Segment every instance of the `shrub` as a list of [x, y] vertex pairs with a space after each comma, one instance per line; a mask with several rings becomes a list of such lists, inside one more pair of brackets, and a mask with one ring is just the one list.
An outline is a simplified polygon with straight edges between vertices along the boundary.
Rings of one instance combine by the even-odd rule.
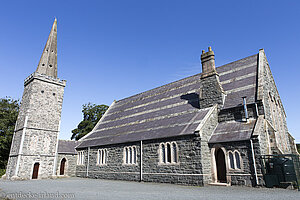
[[7, 169], [0, 169], [0, 178], [5, 174], [6, 170]]

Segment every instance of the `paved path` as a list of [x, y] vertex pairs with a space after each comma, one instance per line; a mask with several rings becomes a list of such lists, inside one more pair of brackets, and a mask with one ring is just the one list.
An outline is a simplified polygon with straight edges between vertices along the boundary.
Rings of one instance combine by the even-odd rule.
[[191, 186], [184, 186], [167, 184], [145, 183], [121, 181], [77, 178], [60, 178], [62, 179], [50, 180], [39, 180], [17, 181], [8, 181], [0, 180], [0, 198], [4, 196], [9, 197], [12, 199], [82, 199], [87, 200], [91, 199], [108, 200], [180, 200], [184, 199], [191, 200], [236, 200], [250, 199], [259, 200], [300, 200], [300, 192], [293, 190], [259, 188], [257, 188], [230, 186], [232, 187], [216, 186], [197, 187]]

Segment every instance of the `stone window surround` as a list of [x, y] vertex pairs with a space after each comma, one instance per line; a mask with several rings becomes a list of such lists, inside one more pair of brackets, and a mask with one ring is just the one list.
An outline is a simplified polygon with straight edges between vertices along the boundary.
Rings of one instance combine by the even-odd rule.
[[[238, 150], [234, 150], [234, 151], [229, 150], [226, 154], [228, 159], [228, 167], [229, 171], [243, 171], [242, 158], [240, 152]], [[233, 164], [234, 168], [231, 168], [231, 162], [229, 156], [230, 152], [233, 156], [233, 162], [234, 162]], [[240, 168], [237, 168], [237, 162], [236, 153], [238, 153], [240, 162]]]
[[84, 159], [85, 159], [84, 151], [82, 150], [83, 151], [78, 151], [77, 160], [77, 165], [85, 165]]
[[[123, 161], [122, 165], [137, 165], [137, 148], [134, 144], [133, 146], [125, 146], [123, 149]], [[128, 156], [131, 149], [131, 161], [132, 161], [130, 164], [130, 158]], [[128, 153], [127, 155], [126, 153], [126, 148]]]
[[[105, 148], [103, 149], [98, 149], [97, 154], [97, 161], [96, 165], [101, 166], [107, 165], [107, 149]], [[104, 158], [102, 159], [102, 158], [104, 154]], [[103, 162], [101, 161], [103, 160]]]
[[[161, 165], [179, 165], [178, 148], [178, 146], [176, 142], [174, 141], [170, 142], [163, 142], [159, 144], [159, 150], [158, 152], [159, 156], [159, 160], [158, 164]], [[167, 162], [167, 153], [166, 155], [167, 149], [167, 145], [169, 144], [171, 148], [170, 157], [171, 155], [171, 162]], [[163, 162], [163, 152], [162, 145], [164, 145], [165, 159]], [[174, 144], [176, 147], [176, 155], [174, 155], [174, 151], [173, 146]], [[176, 161], [174, 161], [174, 157], [176, 157]]]

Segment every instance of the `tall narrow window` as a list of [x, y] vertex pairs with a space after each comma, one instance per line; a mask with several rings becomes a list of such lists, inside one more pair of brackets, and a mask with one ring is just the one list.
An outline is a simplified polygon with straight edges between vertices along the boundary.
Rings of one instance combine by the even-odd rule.
[[77, 160], [77, 164], [80, 165], [84, 165], [84, 151], [78, 151]]
[[105, 149], [98, 149], [98, 154], [97, 163], [98, 165], [102, 165], [106, 164], [107, 154], [107, 150]]
[[125, 163], [128, 164], [129, 163], [128, 156], [128, 148], [126, 146], [125, 151]]
[[166, 161], [166, 156], [165, 149], [165, 145], [163, 144], [161, 144], [161, 162], [165, 163]]
[[235, 169], [234, 162], [234, 158], [232, 152], [229, 152], [229, 156], [230, 166], [231, 169]]
[[124, 157], [123, 159], [125, 164], [136, 164], [137, 160], [137, 150], [135, 146], [128, 146], [130, 147], [125, 147], [124, 150]]
[[171, 163], [171, 147], [169, 143], [167, 143], [167, 162], [170, 163]]
[[238, 169], [241, 169], [240, 156], [238, 152], [235, 152], [236, 166]]
[[177, 161], [177, 155], [178, 157], [177, 152], [177, 147], [176, 143], [172, 143], [172, 147], [173, 151], [172, 153], [173, 153], [172, 157], [172, 161], [176, 163]]
[[133, 148], [129, 147], [129, 162], [131, 165], [132, 161], [132, 149]]
[[134, 165], [136, 162], [136, 147], [133, 147], [133, 160], [132, 158]]
[[101, 164], [105, 164], [105, 150], [102, 150], [102, 157]]
[[177, 163], [178, 161], [178, 147], [176, 143], [177, 142], [170, 142], [172, 143], [166, 142], [168, 143], [161, 143], [159, 147], [159, 162], [161, 163], [170, 164]]

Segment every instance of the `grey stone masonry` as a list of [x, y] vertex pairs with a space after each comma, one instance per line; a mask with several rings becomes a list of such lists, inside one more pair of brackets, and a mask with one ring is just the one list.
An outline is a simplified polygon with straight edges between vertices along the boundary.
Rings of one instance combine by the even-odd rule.
[[218, 74], [212, 74], [214, 75], [203, 77], [205, 78], [201, 78], [200, 92], [199, 97], [199, 101], [200, 107], [201, 109], [205, 108], [210, 107], [216, 104], [221, 105], [223, 105], [225, 96], [223, 95], [225, 95], [220, 82]]
[[265, 53], [262, 48], [259, 52], [258, 82], [258, 86], [257, 99], [263, 102], [264, 110], [264, 115], [268, 125], [272, 129], [274, 130], [274, 141], [269, 141], [266, 143], [270, 143], [274, 142], [277, 150], [273, 152], [269, 152], [270, 154], [275, 153], [282, 153], [287, 154], [292, 153], [291, 148], [292, 145], [289, 140], [289, 135], [286, 120], [286, 114], [278, 91], [266, 57]]
[[[76, 176], [76, 168], [77, 154], [63, 154], [59, 153], [57, 157], [57, 161], [56, 174], [58, 176], [68, 176], [72, 177]], [[64, 174], [62, 175], [60, 175], [61, 164], [64, 157], [66, 160], [66, 161], [64, 169]]]
[[216, 104], [223, 105], [224, 101], [225, 94], [219, 79], [219, 76], [216, 70], [215, 65], [214, 53], [211, 48], [210, 46], [208, 52], [202, 51], [201, 59], [202, 67], [201, 81], [199, 99], [200, 109], [210, 107]]
[[[227, 182], [231, 184], [232, 185], [238, 185], [255, 186], [256, 184], [254, 168], [252, 156], [251, 146], [249, 141], [238, 141], [236, 142], [225, 143], [219, 144], [210, 144], [210, 148], [223, 147], [226, 151], [226, 156], [225, 154], [226, 162], [226, 172]], [[261, 156], [258, 140], [253, 140], [254, 148], [255, 160], [258, 174], [259, 184], [262, 185], [263, 183], [263, 178], [261, 170], [260, 159], [260, 154]], [[229, 152], [233, 153], [238, 152], [240, 155], [241, 165], [241, 169], [236, 169], [238, 168], [232, 169], [230, 166], [229, 156]]]
[[[172, 183], [190, 185], [203, 185], [203, 177], [201, 159], [201, 143], [199, 137], [191, 136], [181, 136], [179, 137], [144, 141], [142, 146], [143, 152], [142, 160], [143, 158], [142, 167], [142, 181], [151, 182]], [[88, 149], [84, 149], [85, 159], [84, 165], [77, 165], [76, 170], [76, 175], [79, 177], [83, 177], [107, 179], [139, 181], [141, 181], [140, 154], [140, 142], [135, 143], [131, 143], [115, 145], [96, 147], [90, 148], [88, 153]], [[159, 147], [160, 143], [169, 142], [175, 142], [178, 146], [178, 163], [161, 163], [159, 156]], [[137, 160], [136, 164], [125, 164], [123, 159], [124, 153], [124, 146], [136, 146], [137, 150]], [[97, 165], [97, 153], [98, 149], [103, 149], [103, 148], [107, 149], [107, 163], [103, 165]]]
[[35, 163], [39, 163], [38, 178], [47, 178], [53, 175], [54, 171], [56, 151], [60, 123], [64, 89], [66, 82], [59, 79], [54, 78], [39, 74], [35, 72], [25, 80], [24, 85], [25, 86], [15, 130], [10, 153], [6, 174], [8, 179], [31, 179], [34, 165]]

